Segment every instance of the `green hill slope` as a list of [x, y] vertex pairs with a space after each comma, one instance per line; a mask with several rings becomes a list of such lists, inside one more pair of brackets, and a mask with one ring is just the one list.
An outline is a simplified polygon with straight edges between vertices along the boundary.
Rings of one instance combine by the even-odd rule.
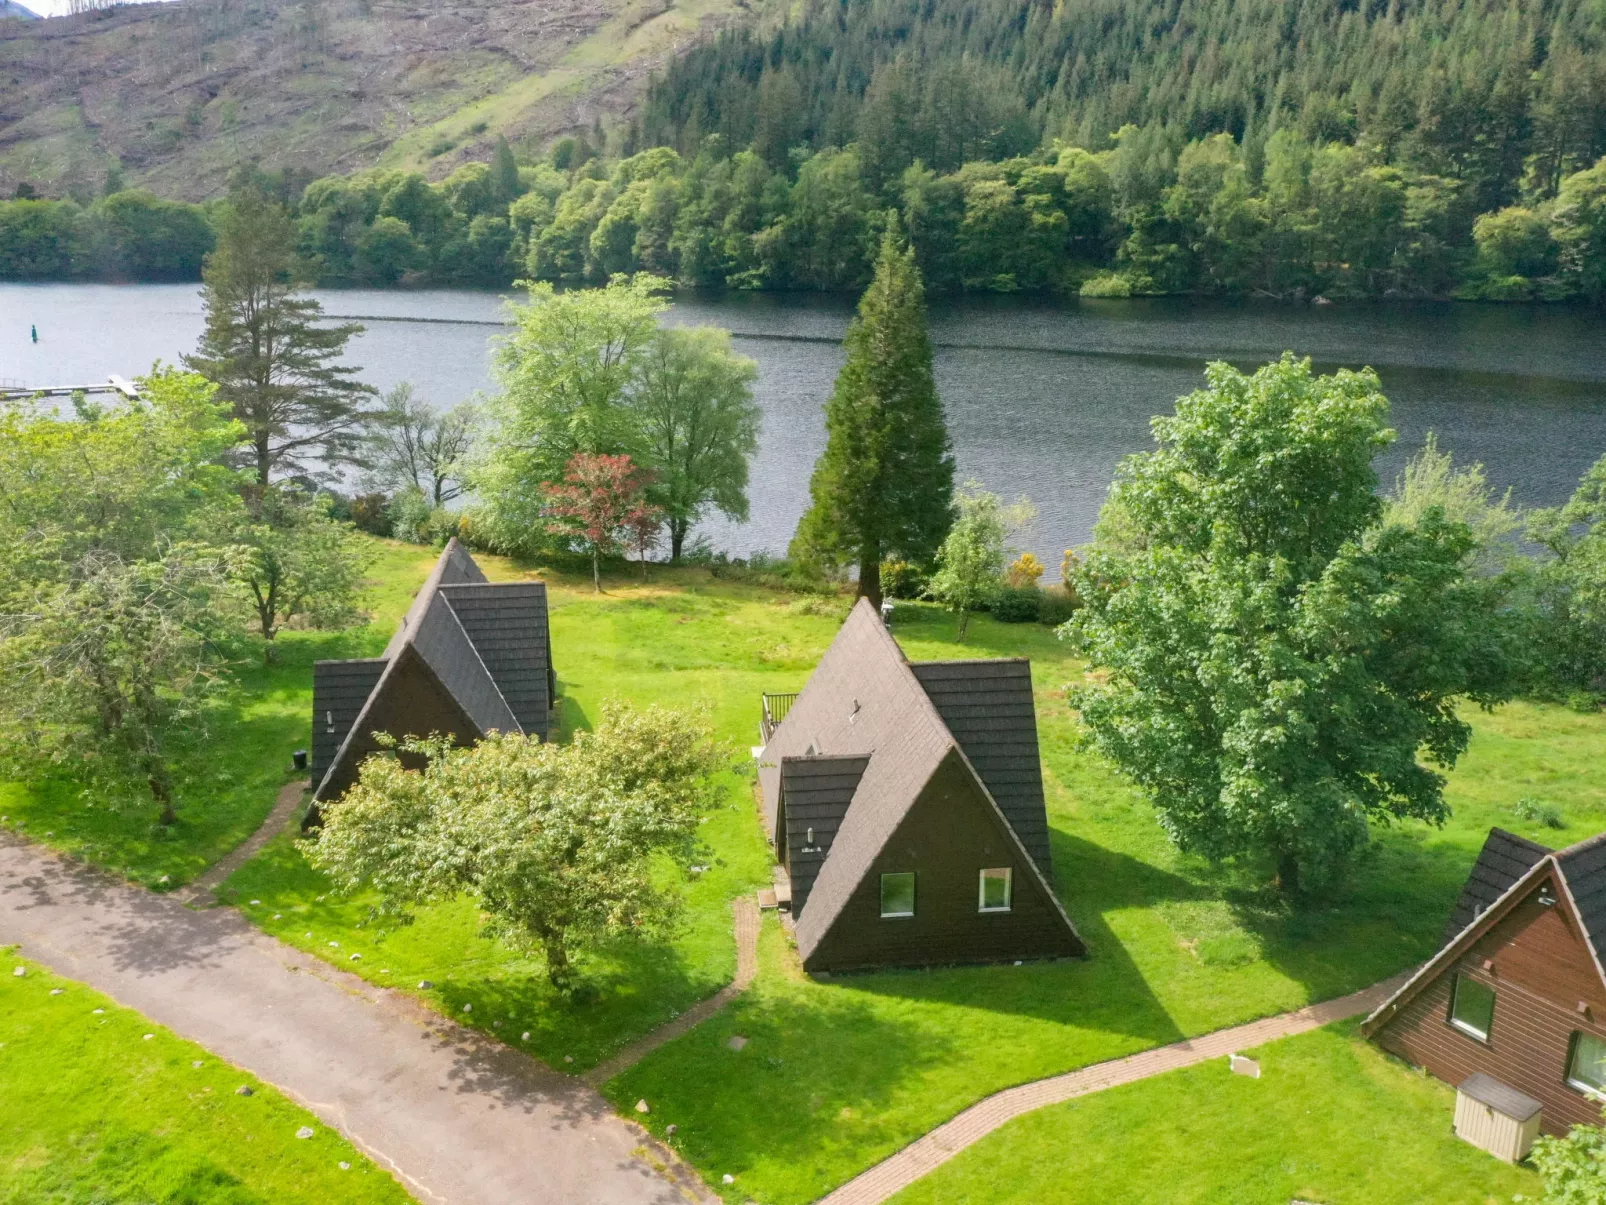
[[498, 134], [528, 144], [631, 112], [650, 72], [673, 54], [752, 14], [750, 0], [274, 0], [181, 0], [176, 4], [123, 7], [48, 22], [0, 21], [0, 188], [6, 196], [24, 179], [46, 193], [93, 194], [114, 162], [122, 165], [126, 181], [175, 197], [200, 198], [220, 193], [233, 166], [247, 158], [309, 178], [373, 166], [425, 168], [435, 177], [470, 159], [486, 159]]

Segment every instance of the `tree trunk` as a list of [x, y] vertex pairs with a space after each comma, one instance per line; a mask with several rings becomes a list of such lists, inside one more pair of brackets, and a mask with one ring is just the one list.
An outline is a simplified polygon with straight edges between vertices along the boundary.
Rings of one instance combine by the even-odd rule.
[[594, 543], [593, 548], [593, 573], [594, 591], [601, 594], [600, 575], [600, 547]]
[[959, 641], [963, 641], [967, 632], [970, 613], [969, 609], [961, 609], [959, 613], [959, 624], [956, 639]]
[[878, 610], [883, 600], [880, 572], [880, 559], [879, 550], [871, 550], [867, 549], [862, 556], [859, 570], [858, 595], [868, 599]]
[[[255, 448], [257, 467], [257, 485], [261, 491], [269, 485], [271, 469], [271, 454], [268, 437], [264, 436], [256, 441]], [[260, 501], [254, 513], [260, 515]]]
[[176, 823], [176, 812], [173, 800], [170, 775], [165, 765], [159, 757], [149, 756], [145, 759], [148, 785], [154, 799], [161, 808], [158, 823], [166, 828]]
[[549, 981], [558, 991], [566, 991], [572, 986], [573, 974], [568, 955], [564, 934], [560, 931], [542, 933], [541, 940], [546, 961]]
[[274, 633], [270, 631], [266, 636], [264, 647], [264, 667], [270, 667], [276, 663], [276, 645], [274, 642]]
[[1292, 853], [1281, 853], [1278, 859], [1278, 887], [1287, 896], [1299, 895], [1301, 889], [1299, 862]]
[[671, 518], [669, 523], [671, 543], [671, 563], [679, 565], [681, 559], [685, 538], [688, 532], [688, 525], [685, 520]]

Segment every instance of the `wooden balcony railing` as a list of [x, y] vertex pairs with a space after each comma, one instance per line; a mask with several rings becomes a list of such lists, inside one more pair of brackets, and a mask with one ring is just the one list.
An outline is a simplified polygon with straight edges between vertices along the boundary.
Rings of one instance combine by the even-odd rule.
[[762, 742], [767, 745], [774, 731], [786, 717], [798, 697], [798, 693], [774, 693], [764, 692], [762, 696], [762, 704], [760, 724]]

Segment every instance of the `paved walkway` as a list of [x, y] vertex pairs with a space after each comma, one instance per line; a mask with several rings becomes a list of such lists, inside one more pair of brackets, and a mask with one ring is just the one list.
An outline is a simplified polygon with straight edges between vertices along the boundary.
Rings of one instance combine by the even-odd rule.
[[423, 1203], [658, 1205], [708, 1198], [697, 1177], [639, 1128], [618, 1117], [593, 1088], [439, 1016], [406, 996], [372, 986], [256, 931], [231, 909], [192, 910], [176, 899], [128, 886], [7, 836], [0, 836], [0, 944], [19, 944], [26, 956], [92, 986], [279, 1088], [389, 1169]]
[[1239, 1052], [1373, 1010], [1408, 977], [1401, 975], [1362, 991], [1322, 1003], [1001, 1091], [969, 1108], [821, 1199], [818, 1205], [878, 1205], [1017, 1116], [1070, 1099]]
[[307, 780], [296, 780], [285, 785], [278, 794], [273, 808], [255, 833], [190, 884], [173, 895], [188, 904], [208, 906], [216, 902], [214, 893], [231, 875], [259, 852], [300, 813], [304, 794], [310, 784]]
[[711, 997], [696, 1004], [677, 1017], [654, 1030], [585, 1074], [583, 1080], [593, 1085], [600, 1085], [637, 1063], [654, 1049], [680, 1036], [720, 1011], [751, 985], [757, 970], [757, 940], [760, 922], [760, 914], [755, 897], [743, 896], [733, 902], [735, 936], [737, 948], [737, 966], [734, 980]]

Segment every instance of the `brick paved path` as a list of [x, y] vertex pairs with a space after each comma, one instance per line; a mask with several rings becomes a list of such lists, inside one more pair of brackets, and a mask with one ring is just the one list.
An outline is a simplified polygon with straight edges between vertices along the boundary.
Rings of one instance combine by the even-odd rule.
[[733, 902], [735, 936], [737, 948], [737, 968], [733, 981], [711, 997], [698, 1003], [680, 1015], [623, 1049], [612, 1058], [585, 1073], [584, 1080], [593, 1085], [600, 1085], [634, 1065], [656, 1048], [682, 1035], [723, 1009], [751, 985], [757, 970], [757, 939], [761, 915], [754, 896], [743, 896]]
[[817, 1205], [878, 1205], [1012, 1119], [1045, 1106], [1253, 1048], [1274, 1040], [1306, 1032], [1348, 1017], [1368, 1013], [1389, 996], [1408, 976], [1403, 974], [1363, 991], [1293, 1011], [1001, 1091], [974, 1105], [824, 1197]]

